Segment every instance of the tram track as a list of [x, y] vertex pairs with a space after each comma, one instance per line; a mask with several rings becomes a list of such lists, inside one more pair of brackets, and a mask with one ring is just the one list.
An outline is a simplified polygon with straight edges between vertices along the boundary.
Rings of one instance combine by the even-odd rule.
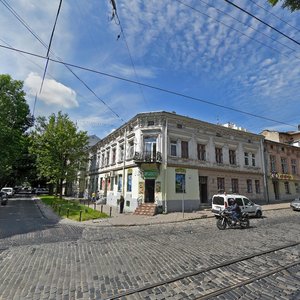
[[[223, 294], [261, 279], [291, 268], [300, 264], [299, 254], [300, 250], [299, 246], [300, 242], [295, 242], [276, 247], [263, 251], [255, 253], [238, 258], [229, 260], [212, 266], [189, 272], [161, 281], [145, 285], [138, 288], [130, 289], [121, 292], [115, 295], [105, 298], [105, 300], [112, 300], [121, 298], [126, 299], [131, 296], [142, 296], [139, 298], [143, 299], [142, 295], [149, 292], [149, 296], [152, 295], [155, 297], [155, 290], [172, 290], [174, 286], [177, 290], [184, 289], [195, 290], [199, 295], [193, 295], [193, 299], [209, 299]], [[298, 256], [294, 255], [292, 250], [287, 256], [287, 250], [294, 247]], [[267, 265], [268, 271], [261, 271], [264, 261]], [[251, 270], [248, 266], [253, 266], [256, 270]], [[202, 288], [200, 283], [205, 282]], [[197, 281], [199, 285], [197, 288]], [[280, 266], [277, 265], [281, 262]]]

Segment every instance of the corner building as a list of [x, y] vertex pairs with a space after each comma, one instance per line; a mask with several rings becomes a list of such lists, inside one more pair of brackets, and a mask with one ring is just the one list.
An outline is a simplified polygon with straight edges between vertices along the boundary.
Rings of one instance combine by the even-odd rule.
[[147, 113], [140, 113], [125, 124], [103, 139], [90, 149], [90, 161], [87, 172], [85, 187], [89, 193], [97, 191], [106, 198], [107, 204], [117, 207], [121, 194], [125, 199], [125, 211], [134, 211], [140, 203], [155, 203], [163, 207], [164, 212], [197, 210], [204, 207], [210, 207], [210, 201], [214, 193], [222, 191], [242, 194], [255, 201], [263, 201], [265, 197], [265, 190], [263, 152], [263, 136], [210, 123], [168, 112], [151, 112]]

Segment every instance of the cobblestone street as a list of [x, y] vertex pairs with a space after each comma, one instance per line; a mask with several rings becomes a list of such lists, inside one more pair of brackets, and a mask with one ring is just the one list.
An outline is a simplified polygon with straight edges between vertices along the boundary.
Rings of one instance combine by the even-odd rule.
[[[251, 227], [245, 230], [235, 229], [219, 231], [213, 218], [195, 220], [177, 223], [129, 227], [116, 227], [84, 226], [78, 223], [59, 223], [55, 218], [47, 219], [32, 200], [19, 200], [10, 200], [8, 206], [0, 208], [0, 299], [121, 299], [117, 296], [124, 292], [163, 282], [190, 272], [194, 272], [236, 259], [289, 244], [290, 243], [300, 243], [299, 224], [300, 213], [288, 209], [268, 211], [263, 219], [251, 219]], [[236, 289], [213, 299], [300, 299], [300, 269], [299, 262], [300, 246], [295, 245], [284, 252], [276, 251], [276, 256], [280, 252], [280, 257], [295, 265], [288, 269]], [[194, 278], [192, 286], [190, 281], [164, 285], [146, 292], [136, 293], [123, 297], [123, 299], [194, 299], [201, 296], [201, 291], [211, 289], [221, 284], [222, 279], [218, 279], [216, 272], [211, 271]], [[271, 258], [257, 258], [256, 263], [245, 265], [232, 265], [230, 270], [223, 270], [223, 275], [235, 271], [245, 275], [256, 272], [256, 267], [261, 272], [268, 272], [275, 259]]]

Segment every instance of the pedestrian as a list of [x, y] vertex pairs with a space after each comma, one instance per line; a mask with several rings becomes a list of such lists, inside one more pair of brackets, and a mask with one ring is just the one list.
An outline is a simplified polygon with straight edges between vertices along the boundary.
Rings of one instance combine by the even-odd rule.
[[121, 195], [120, 198], [120, 203], [119, 201], [120, 205], [120, 213], [123, 213], [125, 200], [124, 199], [123, 195]]
[[96, 193], [94, 191], [92, 194], [92, 201], [95, 202], [96, 200]]

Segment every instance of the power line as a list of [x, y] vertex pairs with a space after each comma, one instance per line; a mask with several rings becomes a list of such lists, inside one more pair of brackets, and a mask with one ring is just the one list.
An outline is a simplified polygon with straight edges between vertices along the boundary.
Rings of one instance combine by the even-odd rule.
[[[41, 43], [44, 47], [48, 49], [47, 53], [49, 56], [49, 52], [54, 55], [58, 60], [62, 62], [67, 69], [88, 89], [96, 98], [100, 101], [118, 118], [123, 122], [125, 122], [114, 110], [89, 87], [69, 66], [64, 64], [61, 58], [56, 56], [53, 52], [39, 36], [35, 33], [21, 16], [4, 0], [0, 0], [5, 7], [10, 11], [25, 28]], [[39, 57], [44, 59], [44, 56]], [[34, 55], [37, 57], [39, 56]]]
[[[217, 11], [228, 16], [229, 17], [245, 26], [261, 34], [277, 43], [278, 43], [284, 47], [285, 47], [294, 52], [296, 52], [296, 50], [281, 42], [268, 35], [263, 32], [262, 32], [251, 26], [243, 22], [237, 18], [219, 9], [214, 6], [213, 6], [206, 2], [201, 0], [198, 0], [203, 3], [207, 6], [213, 8]], [[294, 56], [299, 59], [300, 59], [297, 55]], [[179, 1], [181, 4], [185, 4], [183, 3]], [[188, 7], [190, 7], [189, 5]]]
[[[144, 83], [139, 82], [129, 79], [118, 76], [103, 72], [95, 70], [81, 66], [49, 58], [49, 60], [56, 63], [65, 65], [82, 70], [94, 73], [111, 78], [115, 79], [134, 84], [137, 84], [145, 87], [163, 92], [185, 98], [191, 100], [204, 103], [210, 105], [214, 106], [233, 111], [269, 121], [297, 128], [298, 126], [287, 123], [273, 119], [265, 117], [255, 114], [244, 111], [227, 106], [215, 103], [208, 100], [203, 99], [191, 96], [181, 93], [170, 90], [160, 87], [151, 85]], [[39, 57], [37, 58], [47, 59], [47, 57], [29, 52], [14, 48], [6, 46], [0, 44], [0, 47], [32, 56]]]
[[277, 29], [273, 26], [262, 20], [246, 10], [242, 8], [236, 4], [228, 0], [223, 0], [226, 2], [240, 10], [249, 15], [263, 24], [280, 34], [288, 39], [292, 41], [298, 45], [300, 45], [300, 42], [290, 37], [281, 31]]
[[235, 31], [244, 36], [262, 45], [263, 46], [268, 48], [288, 58], [290, 57], [287, 54], [283, 53], [276, 49], [252, 37], [237, 29], [231, 26], [230, 26], [223, 22], [218, 20], [203, 12], [179, 0], [175, 0], [179, 3], [197, 12], [198, 13], [203, 15], [217, 22], [230, 29]]
[[277, 19], [281, 21], [292, 28], [298, 31], [299, 33], [300, 31], [300, 29], [299, 29], [291, 24], [287, 22], [281, 18], [279, 17], [275, 14], [266, 9], [262, 6], [258, 4], [254, 1], [252, 0], [248, 0], [251, 2], [258, 7], [259, 7], [269, 14], [276, 18]]
[[[129, 45], [128, 45], [124, 30], [119, 17], [118, 15], [117, 8], [115, 1], [116, 0], [110, 0], [113, 9], [112, 18], [116, 17], [118, 21], [117, 24], [120, 28], [121, 29], [121, 33], [125, 42], [126, 47], [128, 52], [133, 70], [136, 78], [139, 83], [140, 80], [137, 74], [135, 66], [130, 50]], [[146, 105], [147, 107], [148, 105], [148, 103], [146, 101], [145, 96], [142, 88], [140, 84], [139, 87], [143, 99]]]
[[57, 22], [61, 7], [62, 1], [63, 0], [60, 0], [59, 6], [57, 12], [54, 24], [50, 38], [50, 39], [47, 52], [47, 59], [45, 67], [44, 72], [42, 79], [40, 90], [40, 94], [41, 93], [44, 81], [46, 74], [49, 61], [49, 54], [51, 47], [52, 42], [55, 30]]

